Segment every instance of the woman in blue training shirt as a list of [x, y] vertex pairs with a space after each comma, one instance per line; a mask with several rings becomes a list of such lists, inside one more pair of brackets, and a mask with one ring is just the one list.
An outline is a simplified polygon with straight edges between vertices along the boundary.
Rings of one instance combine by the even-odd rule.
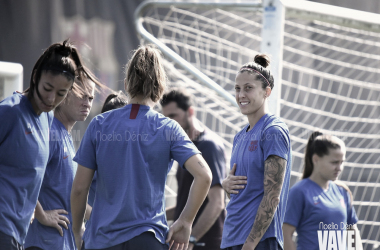
[[227, 188], [228, 179], [223, 182], [223, 187], [230, 196], [230, 201], [227, 207], [227, 215], [224, 226], [221, 248], [230, 250], [281, 249], [283, 244], [282, 227], [288, 191], [291, 165], [291, 154], [289, 132], [287, 126], [278, 118], [267, 112], [266, 100], [270, 96], [274, 83], [273, 77], [267, 68], [270, 59], [265, 55], [257, 55], [253, 62], [243, 65], [238, 72], [235, 80], [236, 100], [242, 113], [247, 116], [249, 124], [244, 127], [234, 138], [231, 160], [231, 167], [236, 170], [237, 175], [247, 177], [245, 187], [238, 194]]
[[[342, 169], [343, 163], [346, 152], [344, 142], [336, 137], [328, 135], [324, 135], [319, 132], [313, 132], [310, 137], [305, 152], [305, 166], [302, 180], [295, 184], [290, 190], [285, 219], [283, 227], [284, 232], [285, 250], [308, 249], [312, 250], [329, 249], [330, 236], [327, 235], [331, 232], [335, 233], [334, 241], [337, 246], [339, 243], [338, 249], [345, 249], [346, 241], [338, 243], [338, 239], [343, 239], [342, 235], [347, 233], [346, 229], [351, 229], [355, 230], [356, 240], [356, 249], [362, 249], [360, 234], [356, 226], [358, 220], [352, 202], [352, 194], [346, 185], [336, 180]], [[298, 234], [297, 249], [292, 239], [295, 230]], [[343, 242], [344, 246], [340, 246]]]
[[87, 75], [77, 50], [67, 40], [62, 43], [53, 44], [42, 54], [34, 66], [31, 76], [29, 88], [23, 93], [16, 93], [0, 102], [0, 194], [0, 245], [3, 250], [23, 249], [24, 242], [37, 200], [49, 155], [49, 130], [53, 120], [53, 112], [50, 112], [62, 102], [71, 89], [76, 77], [81, 78]]
[[[211, 172], [208, 166], [179, 124], [153, 110], [154, 105], [161, 97], [165, 89], [166, 79], [163, 63], [159, 50], [148, 44], [137, 49], [128, 64], [125, 82], [125, 88], [131, 99], [127, 106], [98, 115], [91, 122], [82, 141], [74, 160], [79, 164], [72, 188], [71, 201], [73, 220], [73, 230], [78, 249], [82, 246], [82, 225], [88, 193], [95, 170], [97, 171], [97, 187], [91, 216], [83, 236], [83, 249], [122, 249], [157, 250], [170, 248], [165, 241], [176, 249], [187, 249], [192, 223], [198, 210], [205, 198], [211, 183]], [[191, 189], [188, 202], [179, 219], [168, 229], [165, 213], [164, 193], [166, 178], [169, 171], [169, 163], [172, 158], [187, 169], [194, 177], [194, 183]]]
[[71, 91], [66, 98], [54, 111], [54, 119], [50, 130], [49, 157], [35, 212], [35, 219], [29, 229], [25, 242], [25, 248], [28, 250], [40, 250], [38, 249], [51, 250], [57, 249], [66, 250], [72, 250], [76, 249], [75, 242], [71, 226], [71, 217], [70, 200], [71, 188], [77, 168], [77, 164], [72, 160], [75, 155], [75, 150], [72, 139], [71, 133], [73, 127], [77, 121], [84, 121], [90, 113], [94, 96], [94, 86], [103, 87], [92, 75], [90, 71], [86, 72], [93, 77], [82, 81], [76, 80]]

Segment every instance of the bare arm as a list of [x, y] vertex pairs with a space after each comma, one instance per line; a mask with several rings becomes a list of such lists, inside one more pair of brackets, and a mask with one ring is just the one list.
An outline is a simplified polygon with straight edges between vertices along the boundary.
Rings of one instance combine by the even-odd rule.
[[87, 199], [89, 190], [94, 174], [94, 170], [84, 167], [78, 164], [78, 168], [73, 184], [71, 194], [71, 207], [73, 224], [72, 226], [76, 244], [77, 248], [81, 249], [83, 230], [84, 232], [83, 225], [84, 217], [87, 203]]
[[187, 249], [189, 239], [191, 230], [191, 226], [194, 220], [195, 216], [203, 202], [205, 198], [210, 187], [212, 176], [211, 172], [208, 165], [205, 161], [201, 155], [197, 154], [191, 157], [185, 162], [185, 166], [188, 171], [193, 175], [194, 179], [193, 183], [190, 189], [189, 196], [186, 204], [178, 220], [174, 222], [169, 231], [166, 242], [170, 243], [170, 248], [173, 246], [174, 249]]
[[239, 193], [238, 189], [244, 189], [244, 188], [247, 183], [246, 179], [248, 178], [245, 176], [235, 176], [236, 167], [237, 167], [235, 162], [226, 179], [223, 180], [222, 185], [223, 189], [225, 190], [228, 197], [229, 198], [230, 198], [230, 194], [237, 194]]
[[35, 210], [35, 218], [43, 225], [56, 228], [58, 232], [62, 237], [63, 235], [63, 230], [61, 226], [59, 225], [61, 225], [67, 229], [68, 229], [68, 224], [70, 224], [70, 222], [68, 218], [61, 214], [68, 214], [68, 213], [65, 209], [47, 210], [45, 211], [39, 201], [37, 201], [37, 204]]
[[257, 246], [273, 219], [275, 212], [280, 201], [280, 195], [284, 178], [286, 166], [287, 161], [280, 157], [274, 155], [270, 155], [265, 162], [264, 179], [264, 195], [258, 209], [252, 229], [242, 249], [243, 250], [253, 249]]
[[224, 191], [220, 185], [215, 185], [209, 189], [208, 197], [208, 202], [201, 214], [198, 218], [197, 221], [192, 230], [192, 235], [197, 239], [201, 239], [206, 232], [210, 229], [217, 219], [223, 210], [225, 206], [224, 201]]
[[296, 250], [296, 245], [292, 238], [294, 233], [296, 229], [295, 227], [289, 224], [285, 223], [283, 225], [284, 246], [284, 250]]

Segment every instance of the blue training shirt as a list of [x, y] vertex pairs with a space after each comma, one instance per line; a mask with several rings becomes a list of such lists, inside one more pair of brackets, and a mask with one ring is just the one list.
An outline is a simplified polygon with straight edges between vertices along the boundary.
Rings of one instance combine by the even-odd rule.
[[107, 248], [127, 241], [147, 231], [152, 231], [161, 243], [165, 243], [168, 228], [166, 218], [164, 192], [167, 175], [170, 170], [169, 160], [174, 159], [182, 166], [192, 155], [200, 153], [177, 122], [165, 117], [147, 106], [135, 104], [131, 104], [122, 108], [110, 111], [96, 116], [89, 125], [74, 160], [79, 164], [90, 169], [96, 170], [97, 174], [95, 197], [92, 213], [87, 225], [83, 238], [86, 248]]
[[354, 207], [351, 204], [350, 194], [342, 187], [335, 184], [334, 182], [330, 181], [328, 190], [324, 190], [316, 183], [308, 178], [306, 178], [296, 183], [289, 191], [289, 198], [284, 222], [295, 227], [298, 235], [297, 248], [299, 250], [304, 249], [319, 250], [318, 230], [328, 230], [329, 225], [331, 225], [331, 230], [345, 230], [347, 224], [350, 225], [356, 224], [358, 220]]
[[280, 119], [270, 114], [265, 114], [255, 125], [250, 131], [246, 132], [249, 125], [245, 126], [234, 138], [233, 147], [230, 164], [231, 169], [235, 162], [237, 165], [235, 175], [242, 176], [247, 176], [247, 184], [244, 189], [240, 190], [238, 194], [231, 194], [229, 203], [227, 206], [227, 215], [224, 226], [221, 248], [225, 248], [244, 244], [253, 226], [259, 206], [264, 194], [264, 162], [269, 156], [274, 155], [281, 157], [287, 161], [284, 180], [279, 203], [273, 219], [267, 230], [261, 239], [261, 241], [274, 236], [283, 248], [283, 235], [282, 228], [286, 206], [289, 184], [291, 168], [291, 145], [288, 128]]
[[18, 92], [0, 102], [0, 206], [0, 231], [5, 234], [14, 237], [18, 243], [23, 245], [36, 204], [49, 155], [49, 129], [53, 120], [53, 112], [48, 113], [44, 112], [38, 116], [33, 109], [32, 105], [26, 96], [19, 93]]
[[70, 202], [71, 189], [77, 168], [77, 163], [72, 160], [75, 155], [75, 150], [71, 136], [61, 122], [55, 117], [50, 132], [50, 137], [49, 148], [50, 146], [49, 158], [46, 169], [45, 174], [38, 199], [44, 210], [49, 210], [64, 209], [70, 214], [62, 216], [67, 216], [70, 222], [68, 230], [61, 226], [63, 230], [63, 237], [61, 237], [57, 229], [52, 227], [42, 225], [37, 219], [34, 220], [29, 229], [25, 242], [25, 249], [32, 246], [47, 250], [51, 249], [70, 250], [76, 249], [74, 236], [72, 230], [72, 220]]

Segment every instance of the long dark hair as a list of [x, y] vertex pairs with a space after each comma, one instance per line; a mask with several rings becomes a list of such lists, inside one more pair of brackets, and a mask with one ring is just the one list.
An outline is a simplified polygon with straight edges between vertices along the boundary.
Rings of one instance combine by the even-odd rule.
[[259, 54], [257, 55], [256, 55], [253, 62], [250, 62], [245, 64], [240, 68], [238, 73], [244, 72], [248, 72], [251, 74], [256, 74], [258, 80], [259, 78], [262, 82], [262, 88], [266, 90], [266, 87], [270, 87], [272, 90], [274, 86], [274, 79], [269, 69], [266, 68], [270, 65], [270, 60], [268, 56], [264, 54]]
[[86, 84], [86, 81], [89, 80], [93, 82], [100, 87], [104, 87], [89, 70], [85, 67], [83, 63], [80, 55], [76, 47], [71, 44], [67, 38], [66, 40], [61, 43], [55, 43], [49, 46], [38, 59], [33, 68], [31, 75], [29, 88], [24, 91], [24, 92], [28, 93], [28, 98], [32, 99], [35, 90], [39, 98], [41, 98], [40, 94], [38, 90], [38, 86], [41, 75], [43, 71], [51, 73], [55, 75], [61, 74], [67, 77], [68, 80], [72, 80], [73, 83], [72, 88], [75, 87], [74, 80], [78, 80], [82, 84]]
[[337, 149], [342, 148], [343, 145], [337, 140], [333, 137], [329, 135], [324, 135], [320, 132], [319, 131], [315, 131], [310, 135], [305, 151], [305, 165], [302, 179], [309, 178], [312, 173], [314, 168], [312, 160], [312, 155], [316, 154], [320, 157], [322, 157], [329, 154], [329, 149]]
[[101, 112], [102, 113], [115, 109], [123, 107], [128, 104], [128, 101], [126, 96], [120, 91], [119, 92], [108, 95], [105, 101], [104, 102]]
[[[309, 178], [311, 175], [314, 169], [312, 158], [315, 153], [320, 157], [322, 157], [329, 154], [329, 149], [344, 149], [345, 151], [345, 147], [344, 142], [334, 136], [322, 134], [320, 131], [315, 131], [310, 135], [305, 151], [305, 156], [304, 161], [305, 164], [302, 179]], [[348, 186], [341, 181], [335, 179], [334, 183], [342, 187], [349, 193], [351, 200], [350, 205], [352, 205], [353, 196]]]

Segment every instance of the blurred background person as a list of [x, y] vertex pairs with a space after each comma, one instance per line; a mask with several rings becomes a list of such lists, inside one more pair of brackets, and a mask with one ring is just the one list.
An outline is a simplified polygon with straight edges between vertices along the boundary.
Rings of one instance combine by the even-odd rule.
[[[362, 245], [360, 235], [356, 225], [358, 219], [354, 208], [352, 205], [352, 194], [348, 187], [337, 179], [343, 168], [343, 163], [345, 159], [346, 150], [344, 142], [337, 137], [329, 135], [316, 131], [311, 134], [308, 141], [305, 152], [305, 165], [302, 180], [296, 183], [290, 190], [289, 195], [283, 228], [284, 234], [285, 250], [308, 249], [313, 250], [324, 249], [321, 245], [322, 239], [317, 235], [320, 229], [327, 243], [327, 235], [323, 234], [325, 227], [322, 225], [330, 225], [335, 224], [338, 228], [334, 228], [329, 232], [338, 230], [345, 234], [347, 228], [355, 231], [356, 238], [355, 243], [355, 249], [362, 249]], [[292, 238], [295, 231], [297, 231], [297, 247]], [[339, 249], [346, 247], [346, 241], [343, 241], [344, 247], [339, 245]], [[336, 245], [340, 244], [335, 242]]]
[[[196, 112], [192, 104], [191, 96], [183, 89], [173, 89], [161, 98], [162, 113], [166, 116], [178, 122], [201, 153], [211, 169], [213, 177], [210, 189], [206, 199], [202, 205], [195, 219], [193, 226], [188, 249], [194, 249], [199, 250], [203, 249], [212, 250], [220, 249], [223, 227], [225, 216], [225, 196], [224, 191], [221, 186], [222, 181], [226, 176], [226, 163], [224, 146], [220, 137], [210, 130], [196, 118]], [[187, 198], [194, 178], [186, 169], [178, 168], [176, 175], [178, 186], [177, 198], [175, 207], [167, 208], [167, 220], [177, 220], [186, 204]], [[197, 242], [203, 244], [197, 246]]]

